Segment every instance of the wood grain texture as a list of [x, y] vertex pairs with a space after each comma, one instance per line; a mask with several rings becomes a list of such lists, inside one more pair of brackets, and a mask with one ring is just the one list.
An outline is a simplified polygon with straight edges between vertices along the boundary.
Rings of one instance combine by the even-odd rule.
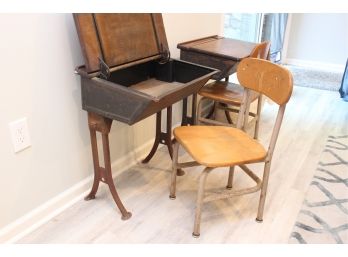
[[[230, 82], [222, 81], [217, 81], [208, 84], [202, 88], [199, 92], [200, 96], [208, 98], [215, 101], [236, 106], [240, 106], [243, 97], [244, 89], [239, 85]], [[255, 101], [258, 97], [259, 95], [256, 91], [252, 91], [250, 95], [250, 100], [251, 102]]]
[[130, 88], [146, 94], [152, 97], [160, 99], [166, 95], [178, 90], [179, 89], [185, 86], [185, 85], [186, 84], [173, 81], [175, 82], [168, 82], [162, 81], [152, 78], [150, 79], [149, 79], [133, 85]]
[[214, 68], [219, 70], [220, 72], [211, 77], [216, 80], [220, 80], [227, 77], [235, 72], [236, 65], [240, 60], [244, 58], [249, 57], [254, 48], [258, 44], [233, 39], [225, 38], [217, 36], [212, 36], [208, 37], [180, 43], [176, 46], [180, 49], [180, 59], [187, 61]]
[[[335, 92], [299, 87], [295, 87], [292, 98], [289, 102], [273, 159], [263, 224], [254, 222], [258, 199], [254, 195], [250, 195], [208, 203], [203, 207], [202, 224], [204, 231], [199, 239], [192, 238], [191, 234], [197, 188], [197, 180], [202, 168], [188, 170], [184, 177], [177, 177], [177, 198], [174, 202], [168, 199], [171, 161], [166, 148], [161, 148], [152, 160], [151, 164], [139, 164], [122, 173], [117, 173], [118, 167], [114, 167], [118, 190], [133, 215], [132, 219], [125, 221], [120, 220], [106, 185], [101, 184], [97, 197], [92, 204], [81, 200], [21, 240], [20, 243], [287, 243], [303, 201], [328, 135], [340, 135], [348, 133], [348, 117], [347, 104], [341, 100]], [[265, 145], [269, 140], [277, 110], [276, 106], [266, 101], [263, 109], [260, 127], [260, 139]], [[212, 172], [208, 187], [226, 187], [228, 168], [218, 168]], [[234, 181], [233, 185], [236, 189], [248, 186], [250, 179], [242, 173], [239, 167], [234, 170]], [[180, 161], [191, 161], [190, 157], [179, 150]], [[261, 172], [263, 166], [251, 165], [254, 170]], [[222, 112], [218, 112], [218, 117], [225, 118]], [[142, 156], [137, 156], [140, 162]]]
[[162, 16], [161, 14], [139, 13], [108, 13], [88, 14], [80, 13], [74, 15], [75, 24], [79, 37], [80, 43], [84, 57], [87, 72], [94, 72], [99, 70], [99, 58], [103, 59], [109, 67], [114, 67], [145, 59], [152, 57], [160, 58], [161, 52], [169, 49], [166, 37]]
[[105, 61], [109, 67], [111, 67], [119, 65], [159, 54], [158, 44], [151, 14], [127, 14], [124, 13], [120, 14], [95, 14], [95, 19], [99, 34], [100, 42], [103, 50]]
[[95, 26], [93, 26], [93, 15], [90, 13], [86, 13], [84, 14], [75, 14], [73, 15], [82, 51], [85, 61], [86, 68], [87, 72], [93, 72], [99, 70], [99, 62], [98, 57], [102, 59], [102, 54]]
[[254, 43], [233, 39], [215, 36], [204, 38], [178, 44], [178, 48], [182, 50], [186, 50], [208, 54], [212, 56], [220, 57], [228, 59], [231, 59], [235, 61], [239, 61], [244, 58], [248, 57], [254, 48], [256, 44]]
[[270, 41], [265, 41], [256, 45], [253, 49], [250, 55], [250, 57], [254, 58], [263, 59], [265, 60], [269, 59], [269, 53], [271, 44]]
[[240, 83], [245, 87], [265, 95], [280, 105], [286, 104], [290, 98], [292, 91], [292, 75], [287, 69], [283, 67], [279, 71], [279, 65], [270, 62], [270, 61], [253, 58], [247, 58], [242, 60], [238, 66], [237, 71], [237, 76]]
[[193, 158], [196, 161], [202, 165], [209, 167], [227, 167], [246, 163], [250, 163], [264, 160], [267, 153], [263, 146], [257, 141], [251, 138], [244, 132], [236, 128], [220, 126], [182, 126], [174, 129], [174, 135], [177, 140]]

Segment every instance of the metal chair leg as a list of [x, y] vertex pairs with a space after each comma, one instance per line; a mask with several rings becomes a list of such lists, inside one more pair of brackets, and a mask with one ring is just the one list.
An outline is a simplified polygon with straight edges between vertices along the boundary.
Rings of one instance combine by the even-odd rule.
[[201, 214], [204, 197], [204, 189], [207, 176], [209, 173], [213, 168], [207, 167], [206, 167], [200, 176], [199, 186], [197, 199], [196, 204], [195, 218], [194, 225], [194, 229], [192, 235], [197, 238], [198, 237], [200, 236], [200, 228]]
[[[230, 115], [230, 111], [225, 109], [224, 112], [226, 119], [229, 124], [234, 124], [232, 119]], [[229, 105], [221, 102], [217, 102], [217, 108], [221, 107], [223, 108], [227, 108], [228, 106]]]
[[197, 106], [197, 94], [193, 94], [192, 97], [192, 104], [191, 115], [192, 123], [194, 123], [190, 125], [196, 125], [197, 123], [197, 108], [196, 110]]
[[235, 166], [231, 166], [233, 167], [230, 167], [229, 171], [228, 182], [226, 188], [228, 189], [232, 189], [233, 185], [233, 181], [234, 173]]
[[188, 99], [187, 97], [183, 99], [182, 117], [181, 127], [182, 126], [186, 126], [188, 124], [187, 109], [187, 105]]
[[209, 112], [205, 118], [208, 119], [209, 119], [213, 116], [214, 112], [215, 105], [213, 102], [213, 105]]
[[170, 194], [169, 198], [173, 200], [176, 198], [176, 185], [177, 169], [178, 157], [179, 143], [177, 142], [174, 143], [173, 153], [172, 168], [171, 181], [170, 190]]
[[204, 97], [201, 97], [201, 98], [198, 103], [196, 118], [195, 125], [200, 125], [200, 121], [202, 113], [202, 103], [204, 99]]
[[262, 222], [263, 220], [263, 214], [265, 202], [267, 189], [268, 183], [269, 178], [270, 168], [271, 163], [268, 160], [265, 164], [263, 177], [262, 182], [260, 197], [259, 203], [257, 216], [256, 221], [258, 222]]
[[248, 103], [247, 101], [247, 106], [246, 106], [244, 118], [242, 130], [246, 132], [248, 128], [249, 120], [249, 112], [251, 103], [249, 98], [248, 100], [247, 98]]
[[218, 107], [218, 103], [215, 101], [214, 100], [213, 111], [211, 119], [214, 120], [216, 120], [217, 113]]
[[254, 139], [258, 139], [258, 135], [260, 120], [261, 115], [262, 101], [262, 95], [261, 95], [258, 97], [257, 112], [255, 127], [254, 134]]

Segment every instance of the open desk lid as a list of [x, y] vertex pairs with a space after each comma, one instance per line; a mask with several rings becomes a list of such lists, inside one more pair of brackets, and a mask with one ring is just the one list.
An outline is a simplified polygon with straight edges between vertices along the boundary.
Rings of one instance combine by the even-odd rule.
[[81, 46], [85, 61], [86, 69], [87, 73], [95, 72], [103, 69], [103, 64], [108, 68], [120, 66], [134, 62], [141, 63], [151, 59], [169, 59], [169, 50], [164, 27], [162, 16], [161, 14], [148, 14], [135, 13], [131, 14], [73, 14]]

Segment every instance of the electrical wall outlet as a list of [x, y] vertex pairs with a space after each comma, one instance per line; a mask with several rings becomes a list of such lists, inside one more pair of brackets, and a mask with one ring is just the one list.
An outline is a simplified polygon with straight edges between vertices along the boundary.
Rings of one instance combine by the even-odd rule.
[[9, 128], [11, 133], [12, 141], [14, 149], [14, 152], [18, 152], [30, 146], [31, 142], [29, 134], [27, 122], [27, 118], [23, 118], [9, 123]]

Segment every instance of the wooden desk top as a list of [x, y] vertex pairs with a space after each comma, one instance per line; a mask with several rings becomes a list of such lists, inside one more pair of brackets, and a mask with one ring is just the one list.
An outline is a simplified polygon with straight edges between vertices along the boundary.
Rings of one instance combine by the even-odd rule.
[[220, 57], [233, 60], [235, 61], [239, 61], [249, 56], [252, 51], [257, 44], [253, 43], [234, 39], [226, 38], [215, 35], [190, 41], [181, 43], [176, 46], [182, 50], [197, 52], [207, 54], [213, 56]]

